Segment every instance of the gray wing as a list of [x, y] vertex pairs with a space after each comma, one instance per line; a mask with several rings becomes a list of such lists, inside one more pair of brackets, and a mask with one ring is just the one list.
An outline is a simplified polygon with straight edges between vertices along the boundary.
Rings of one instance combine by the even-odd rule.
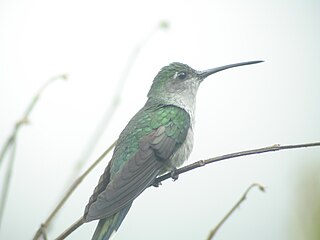
[[[86, 221], [90, 221], [109, 217], [116, 213], [137, 197], [140, 193], [150, 186], [163, 167], [166, 161], [174, 152], [177, 148], [178, 142], [166, 134], [166, 126], [160, 126], [160, 127], [141, 139], [139, 143], [139, 149], [123, 166], [110, 181], [110, 173], [106, 173], [101, 178], [99, 184], [105, 189], [91, 199], [85, 211], [85, 217]], [[110, 171], [110, 166], [106, 169]]]

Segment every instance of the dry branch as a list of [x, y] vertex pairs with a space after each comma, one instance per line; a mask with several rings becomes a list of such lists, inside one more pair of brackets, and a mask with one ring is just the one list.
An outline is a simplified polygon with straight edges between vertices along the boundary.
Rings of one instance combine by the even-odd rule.
[[[182, 174], [197, 168], [202, 167], [208, 164], [224, 160], [250, 155], [264, 153], [277, 151], [289, 149], [293, 149], [311, 147], [315, 147], [320, 146], [320, 142], [316, 142], [314, 143], [299, 144], [291, 145], [283, 145], [277, 144], [267, 147], [255, 149], [232, 153], [205, 160], [201, 160], [187, 166], [180, 168], [156, 178], [154, 182], [151, 186], [159, 186], [161, 183], [163, 181], [171, 178], [176, 179], [178, 175]], [[74, 231], [83, 224], [82, 218], [81, 218], [71, 226], [65, 230], [62, 234], [57, 237], [56, 240], [62, 240]], [[246, 192], [244, 196], [245, 197], [250, 188]], [[39, 238], [34, 238], [36, 240]]]

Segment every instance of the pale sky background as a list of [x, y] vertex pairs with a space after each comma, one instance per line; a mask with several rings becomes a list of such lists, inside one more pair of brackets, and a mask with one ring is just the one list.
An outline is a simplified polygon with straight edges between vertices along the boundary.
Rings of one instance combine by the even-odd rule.
[[[126, 63], [135, 46], [152, 33], [163, 19], [169, 23], [169, 29], [156, 31], [142, 48], [130, 72], [118, 108], [93, 153], [88, 160], [88, 166], [113, 142], [132, 116], [144, 104], [151, 82], [161, 67], [175, 61], [186, 63], [199, 70], [242, 61], [265, 60], [265, 63], [227, 70], [211, 76], [203, 82], [198, 93], [194, 150], [188, 163], [232, 152], [277, 144], [292, 144], [320, 141], [320, 5], [319, 1], [275, 1], [235, 1], [92, 1], [0, 0], [0, 145], [2, 146], [34, 94], [50, 77], [65, 73], [69, 73], [69, 81], [57, 81], [49, 87], [32, 113], [29, 126], [25, 126], [19, 133], [16, 159], [8, 201], [0, 233], [0, 239], [31, 239], [38, 227], [46, 218], [70, 183], [70, 175], [109, 106]], [[320, 147], [271, 153], [224, 161], [181, 175], [177, 182], [167, 181], [159, 188], [149, 188], [136, 200], [114, 239], [184, 239], [188, 240], [205, 239], [208, 233], [232, 206], [251, 183], [259, 182], [268, 186], [266, 194], [254, 189], [243, 204], [219, 231], [215, 239], [255, 239], [266, 240], [307, 239], [308, 233], [303, 224], [305, 218], [298, 207], [297, 199], [303, 186], [298, 182], [305, 169], [314, 168], [314, 184], [309, 189], [320, 188]], [[48, 238], [53, 239], [81, 216], [92, 192], [109, 159], [110, 154], [89, 176], [73, 195], [55, 220]], [[90, 239], [98, 222], [92, 222], [84, 225], [67, 239]], [[6, 164], [2, 164], [0, 171], [1, 182]]]

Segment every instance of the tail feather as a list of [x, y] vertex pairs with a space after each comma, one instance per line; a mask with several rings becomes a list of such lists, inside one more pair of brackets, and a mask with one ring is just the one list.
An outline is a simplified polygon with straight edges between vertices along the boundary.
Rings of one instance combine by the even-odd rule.
[[117, 213], [115, 214], [111, 217], [99, 220], [99, 222], [92, 238], [92, 240], [109, 240], [112, 235], [117, 231], [128, 212], [130, 208], [132, 203], [131, 203], [125, 207]]

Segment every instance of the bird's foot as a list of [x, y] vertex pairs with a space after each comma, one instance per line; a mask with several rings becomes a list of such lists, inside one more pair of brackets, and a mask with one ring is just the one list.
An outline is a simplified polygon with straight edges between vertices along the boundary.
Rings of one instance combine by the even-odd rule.
[[176, 181], [179, 177], [179, 173], [178, 175], [177, 170], [175, 167], [170, 173], [171, 177], [173, 180], [174, 181]]
[[158, 187], [163, 184], [160, 182], [155, 181], [152, 185], [152, 186], [157, 187]]

